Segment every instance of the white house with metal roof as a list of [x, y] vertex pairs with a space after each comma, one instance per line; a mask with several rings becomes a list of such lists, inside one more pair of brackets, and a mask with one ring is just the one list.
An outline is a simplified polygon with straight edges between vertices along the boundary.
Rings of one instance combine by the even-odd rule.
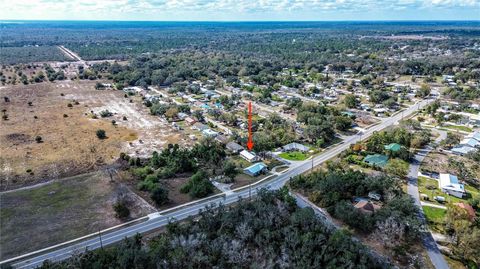
[[254, 162], [258, 160], [258, 158], [255, 154], [255, 153], [245, 150], [244, 150], [240, 152], [240, 156], [246, 160], [250, 162]]
[[445, 174], [441, 173], [438, 181], [439, 183], [439, 187], [441, 191], [449, 195], [451, 195], [459, 198], [463, 198], [466, 194], [465, 190], [464, 185], [459, 183], [457, 176], [449, 174]]

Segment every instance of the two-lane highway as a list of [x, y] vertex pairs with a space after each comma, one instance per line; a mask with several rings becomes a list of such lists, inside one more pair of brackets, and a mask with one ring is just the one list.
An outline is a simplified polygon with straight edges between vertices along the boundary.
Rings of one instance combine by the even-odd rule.
[[280, 189], [291, 178], [307, 171], [313, 167], [319, 165], [335, 156], [363, 138], [367, 138], [375, 132], [397, 123], [404, 117], [408, 116], [432, 102], [433, 98], [422, 101], [395, 115], [370, 128], [360, 135], [355, 135], [347, 137], [343, 142], [333, 147], [312, 159], [297, 163], [293, 165], [286, 171], [270, 180], [237, 189], [227, 195], [225, 194], [202, 202], [194, 203], [176, 210], [165, 210], [158, 216], [136, 224], [113, 231], [106, 232], [97, 237], [91, 238], [74, 244], [41, 254], [37, 256], [27, 254], [21, 256], [25, 259], [15, 258], [10, 261], [18, 261], [12, 264], [14, 268], [34, 268], [41, 265], [45, 260], [58, 261], [66, 259], [87, 249], [92, 250], [121, 241], [126, 237], [130, 237], [140, 233], [146, 233], [167, 225], [169, 221], [186, 219], [187, 217], [196, 215], [207, 206], [217, 206], [221, 203], [226, 205], [238, 202], [240, 197], [247, 198], [256, 194], [261, 188], [274, 189]]

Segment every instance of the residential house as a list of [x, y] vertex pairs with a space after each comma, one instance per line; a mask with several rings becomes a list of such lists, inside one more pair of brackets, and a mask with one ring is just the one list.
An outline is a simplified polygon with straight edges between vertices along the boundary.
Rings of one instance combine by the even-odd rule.
[[244, 147], [234, 142], [229, 142], [228, 144], [227, 142], [226, 148], [233, 153], [238, 153], [242, 151], [243, 149], [244, 151]]
[[250, 162], [254, 162], [258, 160], [258, 158], [255, 154], [255, 153], [247, 151], [248, 150], [244, 150], [240, 152], [240, 156], [246, 160]]
[[216, 137], [218, 134], [218, 132], [212, 130], [208, 128], [208, 129], [203, 130], [202, 133], [204, 136], [209, 137]]
[[366, 200], [361, 200], [355, 204], [354, 207], [358, 209], [362, 212], [364, 213], [371, 214], [380, 209], [382, 207], [379, 205]]
[[207, 125], [197, 122], [198, 123], [194, 123], [192, 127], [192, 129], [198, 130], [199, 131], [203, 131], [209, 128]]
[[445, 174], [441, 173], [439, 179], [439, 187], [441, 191], [445, 193], [459, 198], [463, 198], [464, 197], [466, 193], [464, 187], [464, 185], [459, 183], [457, 176], [449, 174]]
[[476, 150], [475, 148], [468, 146], [457, 146], [453, 148], [452, 147], [451, 152], [458, 155], [463, 156], [467, 154]]
[[197, 122], [194, 118], [188, 117], [186, 117], [185, 120], [186, 123], [190, 125], [192, 125], [196, 123]]
[[282, 147], [283, 151], [298, 151], [305, 152], [309, 151], [310, 148], [301, 144], [294, 142], [286, 145], [285, 145]]
[[258, 162], [248, 167], [243, 170], [245, 174], [249, 175], [254, 177], [266, 172], [268, 170], [267, 165], [266, 165], [262, 162]]
[[459, 144], [461, 146], [466, 146], [474, 148], [476, 147], [480, 147], [480, 141], [477, 140], [472, 137], [473, 138], [466, 138], [462, 140]]
[[223, 144], [227, 144], [228, 140], [228, 138], [226, 136], [222, 135], [217, 135], [215, 138], [215, 140]]
[[476, 131], [472, 133], [467, 136], [467, 138], [472, 138], [480, 142], [480, 131]]
[[369, 155], [364, 158], [364, 162], [374, 166], [383, 167], [387, 164], [388, 160], [388, 156], [380, 154], [372, 154], [374, 155]]

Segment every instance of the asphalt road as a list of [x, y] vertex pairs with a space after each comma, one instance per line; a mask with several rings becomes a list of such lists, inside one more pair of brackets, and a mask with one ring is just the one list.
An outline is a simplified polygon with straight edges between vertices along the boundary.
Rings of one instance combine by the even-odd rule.
[[[432, 146], [427, 146], [426, 148], [418, 151], [411, 163], [409, 169], [408, 180], [407, 193], [414, 198], [415, 204], [420, 208], [418, 217], [426, 228], [422, 233], [422, 241], [426, 249], [432, 263], [437, 269], [448, 269], [449, 267], [446, 261], [438, 248], [436, 243], [428, 229], [424, 213], [421, 204], [418, 189], [418, 174], [420, 165], [423, 160], [428, 153], [432, 150]], [[433, 142], [437, 144], [446, 138], [447, 134], [446, 132], [438, 130], [440, 136]]]
[[121, 241], [126, 237], [130, 237], [140, 233], [145, 233], [157, 229], [166, 225], [171, 221], [176, 220], [182, 220], [196, 215], [207, 206], [217, 206], [221, 203], [226, 205], [234, 203], [238, 201], [240, 197], [247, 198], [256, 194], [261, 188], [274, 189], [280, 189], [291, 178], [297, 175], [301, 174], [335, 156], [346, 149], [351, 145], [370, 136], [373, 132], [381, 130], [397, 123], [403, 118], [413, 113], [435, 100], [429, 99], [422, 101], [395, 115], [370, 128], [361, 134], [347, 137], [343, 142], [329, 149], [312, 159], [300, 162], [294, 164], [282, 174], [267, 181], [256, 184], [252, 184], [250, 188], [244, 188], [230, 193], [221, 197], [198, 203], [173, 211], [167, 213], [140, 223], [106, 233], [102, 233], [101, 237], [96, 237], [73, 244], [70, 246], [61, 248], [37, 256], [26, 258], [21, 261], [13, 263], [13, 268], [34, 268], [41, 265], [44, 260], [57, 261], [66, 259], [87, 249], [92, 250]]

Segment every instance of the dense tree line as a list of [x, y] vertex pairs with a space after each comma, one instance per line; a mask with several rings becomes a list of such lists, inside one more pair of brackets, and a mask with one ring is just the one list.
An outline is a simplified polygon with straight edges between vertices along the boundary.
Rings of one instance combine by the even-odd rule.
[[125, 240], [119, 246], [92, 251], [77, 256], [67, 261], [56, 263], [45, 262], [41, 269], [52, 268], [388, 268], [389, 264], [384, 264], [371, 256], [370, 252], [361, 244], [351, 239], [347, 232], [340, 230], [333, 231], [322, 223], [311, 209], [301, 209], [295, 206], [295, 200], [288, 195], [288, 191], [284, 189], [276, 192], [261, 192], [256, 200], [250, 202], [242, 201], [235, 206], [204, 210], [197, 220], [189, 219], [185, 224], [173, 223], [168, 225], [166, 231], [145, 245], [140, 236]]

